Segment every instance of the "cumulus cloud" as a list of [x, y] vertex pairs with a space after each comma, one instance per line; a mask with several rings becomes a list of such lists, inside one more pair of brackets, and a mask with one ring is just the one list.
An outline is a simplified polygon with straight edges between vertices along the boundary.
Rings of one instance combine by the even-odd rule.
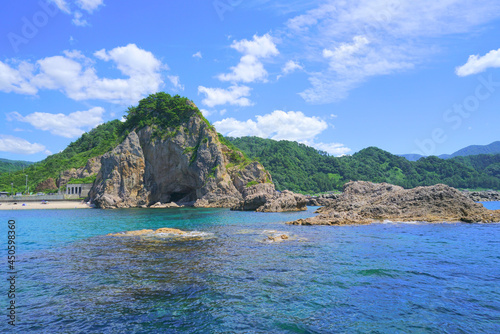
[[332, 143], [328, 144], [315, 142], [315, 137], [328, 128], [328, 124], [324, 121], [317, 117], [310, 117], [299, 111], [286, 111], [276, 110], [269, 114], [256, 116], [256, 120], [249, 119], [245, 121], [240, 121], [233, 118], [227, 118], [213, 123], [217, 131], [227, 136], [237, 137], [250, 136], [255, 136], [263, 138], [270, 138], [276, 140], [287, 140], [300, 142], [335, 155], [343, 155], [351, 150], [339, 143]]
[[102, 117], [105, 111], [102, 107], [95, 107], [85, 111], [77, 111], [66, 115], [61, 113], [56, 114], [37, 112], [24, 116], [16, 112], [10, 113], [11, 118], [17, 119], [19, 121], [28, 123], [36, 128], [44, 131], [48, 131], [52, 134], [68, 138], [74, 138], [80, 136], [87, 130], [89, 130], [102, 123], [103, 121]]
[[401, 72], [412, 68], [424, 62], [439, 50], [440, 46], [435, 44], [435, 39], [450, 34], [468, 33], [484, 24], [500, 17], [500, 2], [493, 0], [474, 2], [466, 0], [449, 0], [445, 1], [423, 0], [418, 2], [407, 0], [357, 0], [349, 1], [327, 0], [303, 14], [293, 17], [287, 21], [282, 43], [297, 50], [302, 50], [301, 61], [308, 62], [309, 76], [311, 87], [302, 92], [301, 96], [307, 101], [313, 103], [330, 103], [346, 97], [351, 90], [373, 77]]
[[243, 54], [238, 65], [231, 67], [231, 73], [221, 74], [217, 76], [219, 80], [223, 81], [238, 82], [243, 82], [247, 83], [259, 81], [266, 81], [268, 73], [265, 69], [261, 59], [271, 57], [279, 54], [275, 44], [269, 34], [261, 36], [254, 35], [252, 40], [248, 40], [244, 39], [240, 41], [233, 41], [231, 47], [239, 52]]
[[289, 60], [284, 66], [282, 69], [282, 71], [285, 75], [293, 72], [297, 70], [300, 70], [304, 68], [297, 62], [292, 60]]
[[492, 50], [482, 57], [478, 55], [473, 55], [469, 56], [468, 61], [463, 66], [457, 67], [455, 71], [457, 75], [462, 77], [483, 72], [489, 68], [496, 68], [500, 67], [500, 49], [496, 50]]
[[25, 155], [33, 154], [41, 152], [45, 150], [45, 146], [37, 143], [31, 143], [24, 139], [17, 137], [6, 135], [0, 135], [0, 151], [5, 152], [15, 153], [22, 154], [27, 154]]
[[251, 88], [247, 86], [243, 86], [233, 85], [227, 89], [217, 88], [209, 88], [202, 86], [198, 86], [198, 94], [202, 93], [205, 94], [205, 98], [202, 101], [203, 104], [209, 107], [214, 107], [214, 106], [227, 104], [239, 106], [249, 106], [253, 104], [246, 96], [250, 95]]
[[103, 0], [77, 0], [76, 3], [80, 8], [90, 13], [91, 13], [100, 6], [103, 5]]
[[202, 55], [200, 51], [196, 52], [196, 53], [192, 55], [192, 57], [201, 59], [202, 57]]
[[338, 156], [342, 156], [347, 154], [347, 153], [351, 151], [351, 149], [339, 143], [321, 143], [323, 142], [315, 143], [311, 143], [307, 144], [317, 149], [328, 153], [332, 155]]
[[30, 81], [33, 76], [34, 66], [29, 63], [24, 61], [17, 65], [17, 67], [14, 65], [10, 65], [1, 61], [0, 62], [0, 91], [8, 93], [12, 92], [20, 94], [27, 94], [31, 95], [36, 94], [37, 88], [30, 84]]
[[179, 76], [168, 75], [167, 77], [174, 87], [175, 89], [183, 91], [186, 88], [180, 83], [180, 79]]
[[118, 47], [108, 51], [104, 49], [95, 52], [94, 56], [98, 59], [111, 62], [127, 79], [102, 78], [97, 75], [97, 71], [93, 66], [94, 60], [84, 56], [78, 51], [66, 51], [64, 56], [54, 56], [41, 59], [34, 64], [23, 62], [16, 66], [0, 62], [0, 91], [34, 95], [40, 90], [59, 90], [72, 99], [77, 100], [98, 99], [114, 103], [127, 104], [135, 103], [144, 96], [158, 91], [163, 82], [160, 71], [166, 68], [151, 52], [138, 48], [134, 43], [123, 47]]
[[250, 119], [246, 121], [239, 121], [233, 118], [229, 118], [213, 123], [217, 130], [223, 134], [234, 137], [249, 136], [256, 136], [264, 138], [269, 138], [277, 140], [288, 140], [299, 141], [310, 140], [323, 131], [328, 127], [326, 122], [316, 117], [309, 117], [298, 111], [291, 111], [287, 112], [275, 109], [272, 113], [261, 116], [257, 114], [256, 121]]

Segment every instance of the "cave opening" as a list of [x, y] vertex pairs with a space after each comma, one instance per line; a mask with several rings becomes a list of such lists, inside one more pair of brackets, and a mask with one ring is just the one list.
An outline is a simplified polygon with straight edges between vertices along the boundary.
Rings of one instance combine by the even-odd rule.
[[195, 201], [196, 199], [195, 192], [191, 190], [190, 191], [176, 192], [170, 194], [170, 201], [173, 202], [177, 202], [181, 200], [188, 201]]

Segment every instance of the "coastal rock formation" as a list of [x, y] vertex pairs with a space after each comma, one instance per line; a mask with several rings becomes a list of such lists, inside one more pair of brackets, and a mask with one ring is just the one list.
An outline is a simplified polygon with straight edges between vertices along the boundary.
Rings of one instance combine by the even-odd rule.
[[472, 192], [468, 191], [464, 191], [463, 193], [472, 200], [476, 202], [498, 201], [500, 201], [500, 192], [491, 190], [489, 191], [474, 191]]
[[395, 221], [416, 221], [439, 222], [447, 221], [478, 222], [500, 222], [500, 210], [492, 211], [486, 209], [480, 204], [476, 203], [454, 188], [442, 184], [426, 187], [419, 187], [412, 189], [405, 189], [401, 187], [385, 183], [378, 184], [362, 181], [345, 183], [343, 194], [332, 203], [317, 210], [318, 216], [306, 219], [300, 219], [288, 224], [305, 225], [334, 225], [357, 224], [367, 224], [378, 221], [390, 220]]
[[340, 196], [340, 194], [336, 194], [330, 193], [328, 194], [324, 194], [317, 196], [308, 196], [306, 197], [308, 206], [325, 206], [329, 205]]
[[304, 195], [294, 193], [286, 190], [282, 192], [276, 191], [273, 184], [266, 183], [264, 184], [260, 184], [249, 187], [243, 191], [243, 195], [244, 199], [236, 206], [231, 210], [244, 211], [273, 212], [296, 211], [302, 211], [307, 209], [306, 205], [307, 201]]
[[77, 169], [73, 168], [74, 169], [67, 170], [61, 173], [59, 178], [57, 182], [58, 187], [65, 187], [70, 179], [79, 179], [88, 177], [94, 175], [98, 174], [101, 167], [101, 156], [97, 156], [89, 159], [85, 166]]
[[102, 165], [96, 180], [88, 195], [98, 207], [105, 208], [120, 208], [144, 205], [148, 204], [150, 192], [145, 187], [143, 182], [145, 171], [146, 163], [142, 149], [140, 145], [139, 138], [135, 132], [131, 132], [123, 142], [110, 152], [103, 155], [101, 159]]
[[248, 195], [248, 188], [256, 186], [267, 187], [275, 192], [270, 175], [260, 163], [246, 159], [242, 153], [225, 145], [213, 127], [196, 112], [191, 117], [173, 127], [160, 129], [156, 124], [149, 125], [130, 131], [123, 142], [114, 149], [101, 157], [101, 166], [95, 182], [89, 194], [90, 199], [99, 207], [106, 208], [143, 207], [159, 202], [163, 204], [173, 202], [192, 205], [196, 207], [232, 207], [241, 203]]

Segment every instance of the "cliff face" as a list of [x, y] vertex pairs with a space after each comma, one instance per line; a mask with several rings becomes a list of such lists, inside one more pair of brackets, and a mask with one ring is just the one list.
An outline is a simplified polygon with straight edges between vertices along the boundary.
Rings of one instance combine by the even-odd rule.
[[193, 204], [198, 207], [233, 207], [245, 199], [243, 194], [249, 183], [258, 188], [262, 185], [268, 185], [274, 190], [270, 175], [259, 163], [246, 161], [240, 152], [232, 150], [220, 142], [217, 132], [199, 116], [193, 115], [188, 121], [175, 128], [163, 129], [161, 137], [154, 127], [147, 126], [137, 131], [130, 132], [124, 141], [112, 151], [102, 156], [101, 167], [89, 196], [98, 207], [109, 208], [147, 206], [156, 203], [180, 202]]
[[319, 216], [306, 219], [302, 219], [289, 223], [301, 225], [333, 225], [356, 224], [367, 224], [377, 221], [391, 220], [396, 222], [415, 221], [440, 222], [446, 221], [451, 222], [461, 221], [466, 222], [500, 222], [500, 210], [492, 211], [486, 209], [480, 204], [476, 203], [454, 188], [441, 184], [425, 187], [419, 187], [412, 189], [405, 189], [401, 187], [385, 183], [377, 184], [361, 181], [347, 183], [344, 187], [344, 192], [325, 207], [318, 209]]

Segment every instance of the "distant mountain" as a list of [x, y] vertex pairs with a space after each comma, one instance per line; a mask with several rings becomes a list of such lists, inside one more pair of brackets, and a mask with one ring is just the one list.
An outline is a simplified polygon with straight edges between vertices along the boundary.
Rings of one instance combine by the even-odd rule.
[[[448, 159], [461, 156], [465, 156], [485, 154], [500, 154], [500, 141], [496, 141], [488, 145], [472, 145], [459, 150], [451, 154], [442, 154], [437, 157], [443, 159]], [[398, 155], [405, 158], [410, 161], [416, 161], [425, 156], [416, 154], [402, 154]]]
[[0, 158], [0, 173], [11, 172], [17, 171], [29, 166], [33, 164], [33, 162], [25, 161], [21, 161], [4, 159]]
[[451, 157], [464, 156], [474, 155], [485, 154], [496, 154], [500, 153], [500, 141], [496, 141], [488, 145], [472, 145], [457, 151], [449, 156]]
[[436, 157], [425, 157], [415, 162], [411, 162], [406, 159], [374, 147], [364, 149], [350, 156], [334, 157], [306, 145], [288, 141], [277, 141], [253, 137], [242, 137], [240, 138], [228, 138], [234, 145], [238, 147], [250, 157], [259, 160], [271, 174], [277, 189], [308, 193], [316, 193], [334, 190], [341, 190], [344, 184], [350, 180], [359, 180], [375, 182], [387, 182], [409, 188], [443, 183], [458, 188], [471, 188], [500, 189], [500, 154], [492, 155], [482, 155], [444, 159]]
[[397, 155], [404, 158], [405, 158], [409, 161], [415, 161], [419, 160], [419, 159], [424, 157], [423, 155], [417, 154], [400, 154], [402, 155]]

